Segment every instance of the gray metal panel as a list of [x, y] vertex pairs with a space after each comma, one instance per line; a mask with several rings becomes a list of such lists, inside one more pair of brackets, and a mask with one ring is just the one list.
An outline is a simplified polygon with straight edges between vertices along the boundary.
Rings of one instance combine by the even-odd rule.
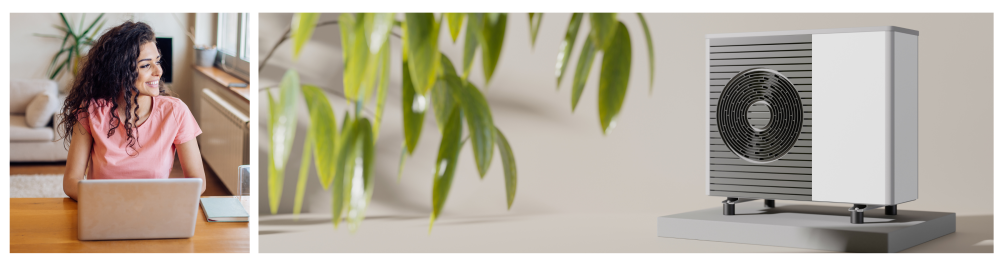
[[[810, 78], [789, 78], [788, 80], [794, 85], [811, 85], [812, 83], [812, 79]], [[720, 79], [716, 80], [710, 80], [710, 82], [709, 82], [711, 86], [723, 86], [723, 87], [727, 84], [729, 80], [723, 80]], [[803, 104], [811, 104], [809, 103], [803, 102]]]
[[710, 171], [710, 177], [715, 178], [715, 177], [730, 178], [758, 179], [775, 180], [783, 180], [806, 181], [812, 181], [811, 175], [797, 174], [785, 174], [763, 173], [732, 172], [718, 171]]
[[812, 200], [810, 195], [777, 194], [763, 193], [742, 192], [720, 191], [713, 191], [708, 192], [710, 196], [732, 197], [752, 199], [770, 199], [789, 200], [808, 201]]
[[733, 53], [720, 53], [710, 54], [710, 59], [716, 60], [717, 59], [729, 59], [752, 58], [756, 58], [760, 59], [767, 58], [787, 58], [810, 57], [812, 52], [811, 50], [801, 50], [799, 51], [786, 51], [764, 52], [755, 52]]
[[[759, 164], [755, 164], [739, 158], [728, 158], [714, 157], [709, 159], [712, 165], [743, 165], [748, 166], [761, 165]], [[791, 160], [786, 160], [780, 159], [766, 164], [766, 165], [777, 166], [790, 167], [794, 167], [811, 168], [811, 161]]]
[[914, 200], [918, 198], [919, 160], [919, 118], [919, 100], [918, 67], [919, 45], [917, 36], [894, 33], [893, 66], [893, 131], [893, 182], [893, 202], [898, 203]]
[[[786, 77], [789, 78], [803, 77], [810, 78], [812, 77], [811, 71], [781, 71], [781, 74]], [[723, 79], [728, 80], [735, 76], [738, 72], [714, 72], [710, 74], [710, 79]]]
[[[744, 70], [755, 67], [762, 67], [762, 65], [747, 65], [745, 66], [710, 66], [710, 72], [714, 73], [719, 72], [730, 72], [737, 73]], [[780, 71], [795, 71], [812, 70], [812, 64], [799, 64], [797, 65], [772, 65], [766, 66], [767, 68]]]
[[709, 43], [711, 47], [741, 45], [763, 45], [782, 44], [805, 43], [809, 43], [813, 40], [811, 35], [807, 34], [803, 35], [766, 36], [742, 37], [720, 38], [710, 38]]
[[759, 36], [780, 36], [787, 35], [818, 34], [844, 33], [857, 32], [890, 31], [903, 33], [913, 35], [919, 35], [919, 31], [910, 29], [893, 26], [878, 26], [876, 27], [839, 28], [831, 29], [796, 30], [786, 31], [752, 32], [748, 33], [734, 33], [712, 34], [707, 34], [705, 38], [713, 40], [717, 38], [739, 38]]
[[714, 191], [747, 192], [764, 193], [791, 194], [796, 195], [811, 195], [811, 188], [794, 188], [774, 187], [756, 186], [738, 185], [716, 184], [710, 184], [710, 190]]
[[[758, 37], [730, 39], [710, 39], [708, 94], [709, 94], [709, 195], [748, 198], [811, 200], [811, 147], [812, 53], [811, 34], [802, 36]], [[804, 113], [804, 125], [798, 139], [792, 149], [780, 159], [769, 163], [754, 163], [746, 161], [732, 153], [725, 144], [718, 132], [715, 118], [718, 99], [730, 79], [740, 72], [755, 67], [762, 67], [778, 71], [792, 83], [802, 100]], [[748, 121], [752, 124], [764, 125], [770, 116], [764, 107], [751, 107], [748, 111]]]
[[[800, 96], [803, 95], [802, 92], [812, 92], [812, 85], [796, 85], [796, 91], [800, 91]], [[724, 86], [719, 85], [721, 86], [710, 86], [709, 89], [711, 93], [720, 93], [724, 90]], [[715, 94], [716, 99], [719, 95], [720, 94]], [[811, 98], [811, 94], [809, 94], [810, 96]]]
[[808, 64], [812, 62], [812, 58], [776, 58], [774, 59], [740, 59], [718, 60], [712, 60], [710, 63], [711, 66], [723, 66], [746, 65], [759, 65], [763, 66], [770, 65], [793, 64]]
[[772, 180], [747, 179], [733, 178], [722, 178], [712, 177], [709, 181], [713, 184], [721, 184], [744, 185], [757, 185], [761, 186], [784, 187], [812, 188], [812, 183], [807, 181], [794, 181]]
[[[811, 147], [812, 145], [812, 141], [810, 140], [804, 140], [800, 139], [795, 142], [794, 146], [799, 147]], [[712, 138], [714, 139], [710, 139], [710, 144], [717, 145], [722, 145], [726, 143], [721, 139], [719, 138]], [[751, 122], [752, 125], [755, 122]]]
[[[777, 161], [811, 161], [811, 154], [787, 154]], [[727, 150], [728, 151], [722, 151], [710, 152], [710, 158], [740, 158], [731, 152]]]
[[812, 43], [808, 44], [795, 44], [773, 45], [766, 45], [744, 46], [733, 46], [711, 47], [709, 49], [710, 54], [723, 53], [746, 52], [773, 51], [785, 51], [808, 50], [812, 50]]
[[[811, 126], [812, 124], [811, 120], [804, 120], [803, 122], [804, 126]], [[710, 118], [710, 125], [715, 125], [717, 124], [715, 120], [715, 118]], [[716, 100], [712, 100], [713, 106]], [[805, 101], [804, 99], [803, 101]]]
[[[810, 133], [801, 133], [798, 139], [803, 140], [811, 140], [812, 136], [812, 134]], [[719, 138], [722, 136], [716, 131], [712, 131], [709, 136], [711, 137], [709, 138]]]
[[771, 173], [780, 173], [803, 174], [811, 174], [811, 168], [783, 167], [767, 166], [767, 164], [763, 164], [758, 166], [745, 166], [723, 165], [712, 165], [712, 170], [715, 171], [743, 172]]

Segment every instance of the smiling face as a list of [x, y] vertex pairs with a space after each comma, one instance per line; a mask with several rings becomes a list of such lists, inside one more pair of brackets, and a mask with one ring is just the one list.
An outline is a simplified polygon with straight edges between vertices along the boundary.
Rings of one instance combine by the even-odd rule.
[[138, 76], [135, 82], [135, 86], [139, 91], [139, 95], [150, 96], [155, 96], [160, 94], [160, 85], [159, 81], [163, 71], [160, 65], [161, 60], [160, 55], [156, 47], [155, 42], [148, 42], [142, 45], [139, 56], [137, 60], [137, 70]]

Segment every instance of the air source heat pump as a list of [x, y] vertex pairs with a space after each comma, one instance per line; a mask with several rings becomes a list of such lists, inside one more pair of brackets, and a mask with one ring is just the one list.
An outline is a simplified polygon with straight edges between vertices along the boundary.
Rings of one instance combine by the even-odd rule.
[[764, 198], [766, 207], [774, 207], [774, 200], [788, 200], [849, 203], [855, 205], [849, 209], [852, 223], [863, 223], [864, 211], [884, 207], [887, 215], [896, 215], [896, 205], [918, 199], [918, 31], [897, 27], [856, 28], [707, 35], [708, 152], [707, 193], [711, 196], [728, 197], [723, 203], [724, 215], [734, 215], [736, 202]]

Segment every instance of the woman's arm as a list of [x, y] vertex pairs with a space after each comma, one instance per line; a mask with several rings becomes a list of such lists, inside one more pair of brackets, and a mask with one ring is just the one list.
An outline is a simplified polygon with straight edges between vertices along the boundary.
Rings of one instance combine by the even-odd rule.
[[72, 199], [77, 201], [78, 191], [78, 183], [83, 177], [86, 171], [88, 163], [90, 160], [91, 151], [93, 144], [93, 139], [89, 131], [84, 128], [79, 124], [75, 124], [66, 163], [66, 169], [64, 174], [63, 185], [64, 192]]
[[177, 145], [177, 151], [185, 178], [199, 178], [202, 180], [201, 193], [205, 192], [207, 185], [202, 160], [196, 138], [187, 142]]

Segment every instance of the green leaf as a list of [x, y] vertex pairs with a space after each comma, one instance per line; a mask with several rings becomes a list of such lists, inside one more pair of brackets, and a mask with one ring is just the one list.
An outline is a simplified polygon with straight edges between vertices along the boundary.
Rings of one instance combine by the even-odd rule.
[[383, 44], [387, 44], [388, 37], [391, 33], [391, 29], [394, 21], [394, 13], [374, 13], [372, 14], [366, 14], [365, 19], [365, 29], [368, 45], [369, 43], [369, 52], [372, 54], [378, 54], [383, 46]]
[[296, 60], [305, 44], [309, 41], [314, 30], [318, 19], [320, 15], [319, 13], [297, 13], [293, 15], [291, 30], [291, 37], [293, 41], [293, 59]]
[[442, 55], [442, 75], [438, 78], [442, 79], [437, 82], [431, 92], [431, 102], [434, 108], [435, 118], [439, 131], [443, 132], [446, 123], [451, 114], [450, 112], [457, 103], [453, 95], [456, 89], [462, 89], [459, 87], [451, 88], [457, 86], [461, 86], [462, 82], [460, 80], [456, 82], [449, 82], [448, 78], [457, 76], [450, 60], [447, 56]]
[[336, 171], [333, 179], [332, 192], [332, 203], [333, 223], [336, 229], [342, 217], [349, 207], [349, 200], [352, 186], [351, 183], [354, 172], [354, 168], [359, 130], [355, 121], [350, 120], [349, 116], [345, 118], [345, 125], [342, 131], [337, 145], [336, 164]]
[[561, 84], [561, 81], [566, 71], [575, 43], [577, 36], [583, 17], [582, 13], [574, 13], [571, 18], [564, 39], [561, 44], [559, 53], [557, 57], [556, 71], [557, 85], [557, 90]]
[[[98, 18], [94, 20], [88, 28], [79, 35], [83, 36], [86, 36], [88, 32], [90, 32], [94, 27], [101, 19], [103, 17], [104, 13], [100, 13], [102, 14], [99, 14]], [[82, 27], [82, 24], [81, 25]]]
[[320, 88], [312, 85], [302, 85], [302, 91], [309, 109], [310, 121], [310, 126], [308, 134], [314, 137], [308, 141], [315, 145], [315, 163], [317, 170], [319, 180], [322, 185], [323, 189], [328, 189], [333, 177], [335, 170], [335, 160], [336, 140], [338, 136], [337, 123], [335, 115], [329, 100]]
[[508, 210], [509, 210], [513, 203], [515, 196], [517, 184], [517, 170], [513, 152], [506, 138], [499, 129], [495, 129], [498, 148], [500, 152], [502, 162], [504, 170], [506, 194]]
[[69, 65], [73, 57], [73, 53], [74, 51], [70, 46], [66, 59], [62, 62], [58, 68], [53, 71], [49, 78], [50, 79], [54, 79], [59, 75], [61, 71], [64, 67]]
[[645, 36], [647, 46], [648, 54], [648, 58], [650, 67], [650, 84], [649, 93], [652, 94], [653, 85], [653, 81], [655, 74], [655, 61], [654, 48], [650, 31], [646, 21], [642, 13], [637, 13], [643, 28]]
[[399, 163], [398, 168], [397, 178], [397, 182], [401, 181], [401, 177], [406, 160], [407, 155], [408, 153], [406, 144], [405, 142], [401, 144], [401, 151]]
[[456, 108], [451, 111], [451, 117], [447, 118], [448, 122], [443, 133], [436, 162], [432, 195], [432, 205], [433, 209], [430, 221], [429, 232], [433, 227], [434, 222], [440, 214], [448, 195], [458, 162], [458, 156], [462, 146], [462, 112]]
[[413, 85], [418, 94], [422, 95], [426, 95], [433, 86], [440, 66], [440, 53], [438, 49], [438, 42], [439, 24], [431, 13], [406, 13], [403, 29], [405, 36], [404, 41], [409, 53], [408, 57], [409, 63], [408, 69], [410, 73]]
[[412, 153], [415, 149], [419, 139], [422, 128], [427, 102], [426, 97], [418, 93], [413, 86], [411, 81], [410, 72], [406, 70], [409, 62], [404, 59], [403, 64], [403, 89], [402, 105], [405, 141], [408, 152]]
[[272, 111], [273, 125], [270, 132], [270, 152], [273, 154], [269, 160], [269, 196], [271, 213], [276, 214], [281, 196], [285, 167], [291, 152], [295, 134], [296, 124], [295, 105], [300, 89], [299, 76], [295, 70], [288, 70], [284, 76], [280, 84], [280, 91], [277, 106], [271, 105]]
[[460, 32], [462, 24], [465, 18], [465, 13], [446, 13], [445, 16], [447, 19], [449, 25], [449, 29], [450, 35], [454, 43], [456, 42]]
[[353, 42], [355, 23], [356, 25], [355, 19], [353, 15], [349, 13], [341, 13], [338, 20], [338, 25], [340, 29], [340, 34], [342, 57], [342, 61], [344, 62], [345, 74], [345, 86], [346, 84], [346, 69], [348, 64], [350, 53], [349, 51], [351, 46], [355, 42]]
[[[494, 127], [492, 117], [488, 103], [482, 94], [472, 83], [464, 82], [457, 76], [446, 72], [445, 78], [453, 90], [452, 94], [466, 117], [471, 136], [473, 149], [478, 171], [481, 178], [485, 175], [489, 167], [494, 149]], [[450, 62], [445, 55], [441, 60], [450, 65]]]
[[594, 42], [594, 46], [603, 51], [607, 50], [615, 34], [617, 21], [615, 13], [591, 13], [590, 15], [591, 31], [589, 37]]
[[529, 17], [529, 28], [531, 39], [532, 48], [534, 47], [542, 18], [543, 13], [528, 13]]
[[355, 127], [358, 132], [355, 146], [360, 154], [356, 160], [355, 171], [352, 177], [350, 189], [349, 206], [346, 216], [349, 230], [353, 232], [357, 230], [364, 216], [367, 207], [370, 203], [371, 196], [373, 191], [373, 177], [375, 159], [374, 148], [374, 141], [371, 124], [367, 118], [362, 118], [356, 122]]
[[59, 56], [68, 51], [70, 51], [70, 49], [68, 48], [64, 48], [55, 54], [50, 63], [50, 65], [48, 69], [47, 68], [47, 73], [53, 73], [52, 70], [52, 68], [54, 68], [58, 59], [59, 59]]
[[632, 58], [630, 36], [628, 30], [623, 23], [618, 22], [615, 36], [604, 54], [601, 69], [598, 103], [600, 118], [603, 131], [605, 135], [610, 133], [615, 127], [616, 119], [621, 108], [627, 91], [630, 74], [631, 56]]
[[574, 79], [573, 80], [571, 104], [572, 102], [572, 111], [574, 111], [581, 96], [591, 70], [597, 51], [596, 47], [593, 44], [592, 39], [588, 38], [585, 41], [581, 51], [580, 56], [577, 61]]
[[372, 130], [373, 132], [373, 138], [377, 141], [379, 134], [379, 130], [384, 112], [385, 101], [388, 91], [390, 72], [390, 58], [391, 54], [388, 39], [385, 39], [383, 44], [384, 48], [380, 52], [379, 56], [381, 61], [380, 63], [379, 80], [379, 84], [377, 92], [377, 97], [374, 121]]
[[499, 59], [503, 44], [507, 18], [507, 14], [498, 14], [495, 24], [488, 18], [481, 31], [479, 42], [482, 47], [482, 58], [486, 83], [488, 84], [495, 71]]
[[301, 159], [299, 173], [294, 201], [293, 218], [297, 220], [300, 213], [304, 198], [310, 162], [310, 155], [312, 151], [313, 140], [314, 136], [311, 129], [307, 134], [306, 140], [303, 146], [303, 151]]
[[[363, 23], [358, 23], [348, 30], [350, 35], [348, 46], [348, 54], [344, 74], [344, 92], [345, 98], [349, 101], [354, 101], [362, 103], [369, 99], [375, 87], [375, 79], [378, 68], [379, 58], [378, 54], [372, 54], [368, 45]], [[368, 14], [357, 14], [361, 18], [356, 18], [356, 21], [364, 22]]]
[[[84, 24], [86, 13], [81, 13], [81, 16], [79, 26], [77, 30], [77, 32], [82, 32], [83, 29], [82, 28], [85, 23]], [[79, 35], [83, 35], [85, 34], [81, 34]]]
[[65, 14], [63, 13], [59, 13], [60, 17], [62, 20], [64, 24], [66, 32], [71, 33], [69, 34], [75, 37], [73, 38], [78, 38], [76, 34], [73, 32], [72, 27], [65, 16]]
[[93, 39], [96, 35], [99, 31], [100, 32], [104, 25], [107, 20], [103, 20], [98, 25], [96, 30], [92, 31], [90, 36], [88, 38], [90, 42], [94, 41]]
[[[475, 53], [479, 46], [478, 37], [482, 33], [478, 33], [482, 23], [474, 24], [472, 22], [472, 15], [470, 15], [470, 23], [466, 27], [466, 31], [464, 47], [463, 60], [463, 70], [462, 79], [466, 80], [471, 72], [472, 64], [475, 57]], [[482, 20], [478, 19], [477, 22]]]
[[[269, 138], [273, 134], [280, 107], [274, 99], [269, 88], [266, 92], [268, 100], [268, 118], [269, 150], [267, 159], [268, 163], [268, 191], [269, 205], [271, 208], [271, 214], [275, 214], [280, 198], [281, 188], [272, 188], [272, 186], [276, 185], [280, 186], [282, 181], [277, 179], [280, 172], [275, 169], [273, 161], [278, 158], [273, 150], [275, 146], [273, 138]], [[274, 194], [276, 190], [278, 194]]]

